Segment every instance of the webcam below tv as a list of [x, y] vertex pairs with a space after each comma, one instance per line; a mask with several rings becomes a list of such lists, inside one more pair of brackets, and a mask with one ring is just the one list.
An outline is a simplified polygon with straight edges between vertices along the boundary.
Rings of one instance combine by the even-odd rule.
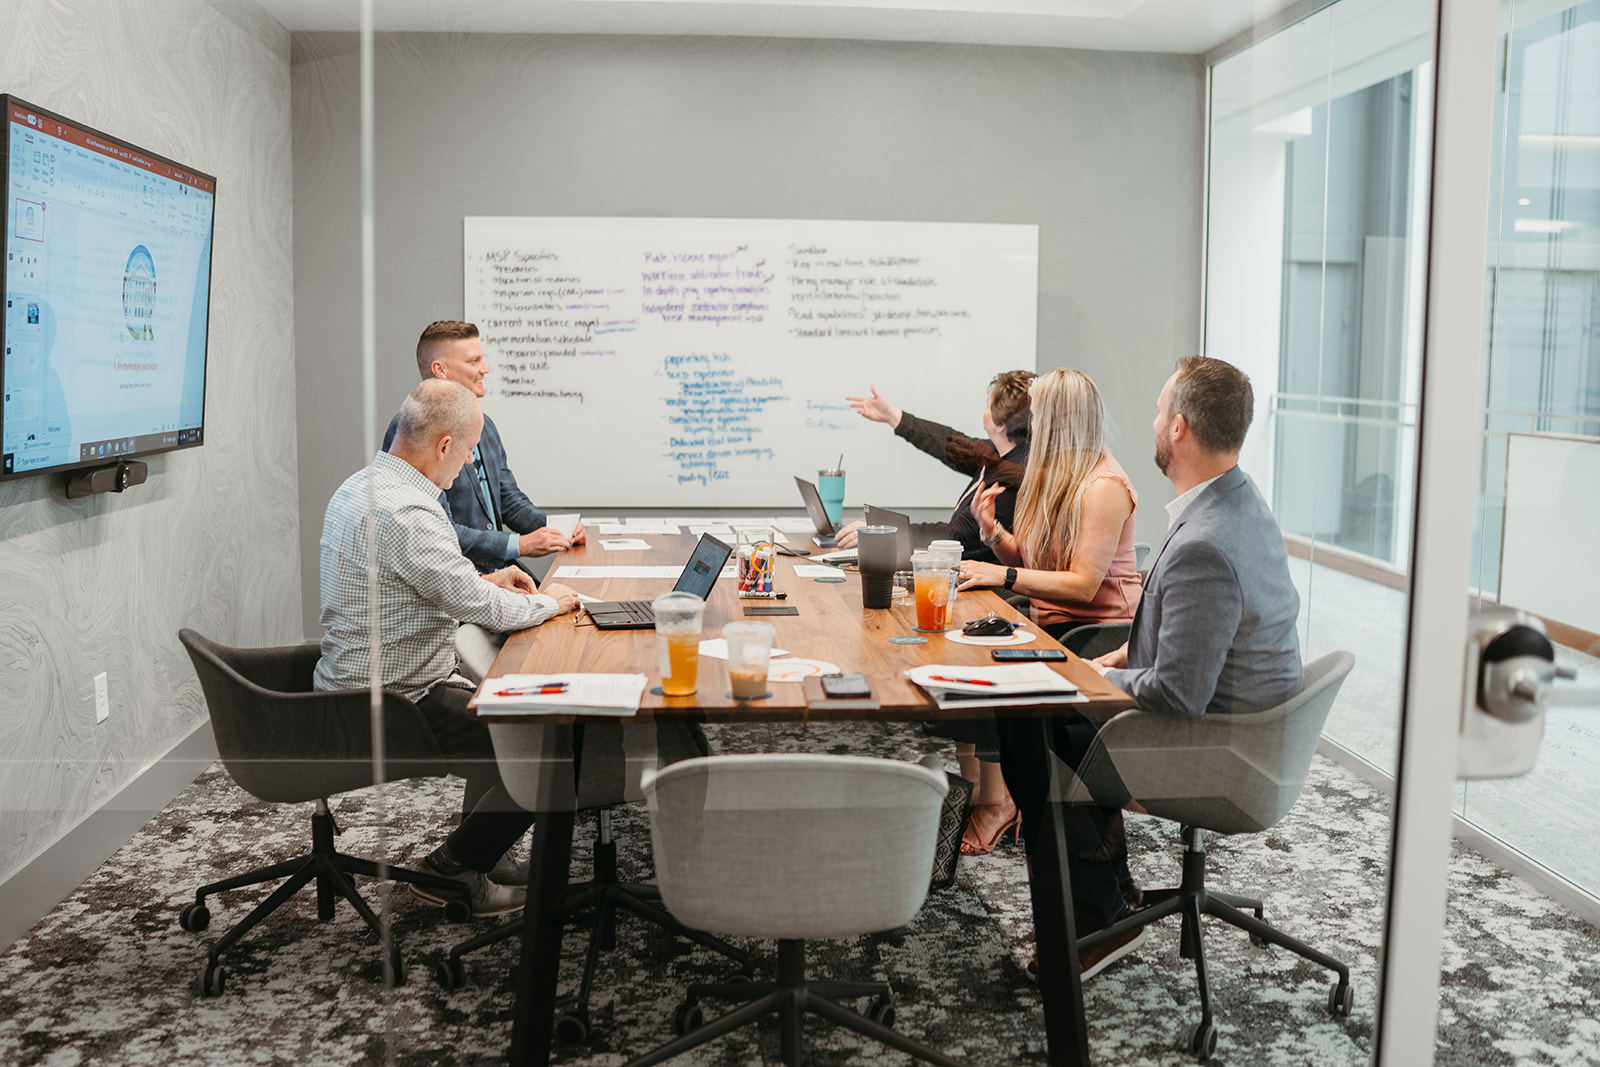
[[123, 490], [147, 480], [146, 456], [203, 444], [208, 322], [216, 181], [212, 176], [9, 95], [0, 95], [4, 116], [5, 208], [1, 222], [4, 314], [0, 319], [0, 480], [65, 473], [68, 497]]

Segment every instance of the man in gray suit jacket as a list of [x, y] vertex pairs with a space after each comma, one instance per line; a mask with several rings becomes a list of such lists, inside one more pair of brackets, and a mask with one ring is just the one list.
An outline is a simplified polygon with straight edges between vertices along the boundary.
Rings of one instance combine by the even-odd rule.
[[1163, 388], [1154, 425], [1157, 463], [1179, 494], [1167, 507], [1171, 529], [1151, 564], [1128, 644], [1096, 661], [1107, 678], [1134, 698], [1141, 709], [1176, 716], [1257, 711], [1282, 703], [1304, 688], [1296, 624], [1300, 599], [1291, 581], [1281, 531], [1254, 483], [1237, 466], [1238, 455], [1253, 414], [1253, 394], [1247, 377], [1227, 362], [1202, 357], [1185, 358]]

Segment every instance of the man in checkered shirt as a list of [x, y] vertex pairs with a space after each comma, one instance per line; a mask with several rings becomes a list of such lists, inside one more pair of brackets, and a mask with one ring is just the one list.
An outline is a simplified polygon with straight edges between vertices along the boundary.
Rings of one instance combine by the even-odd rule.
[[[375, 547], [378, 594], [377, 643], [381, 684], [417, 704], [448, 759], [461, 761], [458, 772], [467, 780], [468, 811], [458, 828], [421, 865], [468, 884], [474, 915], [491, 915], [523, 907], [527, 868], [520, 871], [520, 884], [501, 884], [487, 876], [532, 824], [532, 815], [516, 807], [503, 788], [486, 726], [465, 710], [474, 686], [458, 673], [455, 635], [460, 622], [472, 622], [496, 633], [522, 629], [573, 609], [579, 600], [572, 589], [549, 582], [541, 593], [524, 571], [512, 565], [481, 577], [461, 551], [453, 525], [439, 502], [439, 491], [454, 482], [478, 442], [484, 420], [476, 398], [466, 386], [442, 378], [423, 381], [403, 403], [393, 444], [337, 489], [327, 508], [320, 550], [323, 640], [314, 685], [325, 690], [364, 688], [370, 685], [373, 647], [368, 582], [369, 538]], [[416, 894], [441, 905], [444, 899], [413, 885]]]

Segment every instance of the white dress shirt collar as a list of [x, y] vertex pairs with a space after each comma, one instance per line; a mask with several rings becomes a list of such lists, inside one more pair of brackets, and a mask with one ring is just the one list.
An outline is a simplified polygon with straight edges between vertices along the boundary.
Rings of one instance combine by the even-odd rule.
[[1175, 526], [1181, 515], [1205, 489], [1223, 475], [1219, 475], [1198, 484], [1165, 505], [1169, 518], [1169, 531]]

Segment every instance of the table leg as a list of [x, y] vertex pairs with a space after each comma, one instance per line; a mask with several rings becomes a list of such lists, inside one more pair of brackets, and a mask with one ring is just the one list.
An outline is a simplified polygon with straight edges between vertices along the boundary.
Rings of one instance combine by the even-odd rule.
[[514, 972], [515, 1006], [509, 1062], [517, 1067], [544, 1067], [549, 1061], [553, 1031], [563, 922], [558, 903], [567, 887], [575, 813], [569, 810], [537, 813], [530, 849], [531, 872], [526, 903], [520, 962]]
[[1048, 1063], [1061, 1067], [1088, 1067], [1090, 1062], [1071, 889], [1065, 828], [1065, 805], [1055, 798], [1063, 796], [1063, 784], [1059, 782], [1058, 761], [1052, 754], [1050, 719], [1040, 719], [1041, 745], [1050, 766], [1050, 785], [1037, 839], [1031, 846], [1031, 892], [1039, 967], [1038, 981], [1045, 1019]]

